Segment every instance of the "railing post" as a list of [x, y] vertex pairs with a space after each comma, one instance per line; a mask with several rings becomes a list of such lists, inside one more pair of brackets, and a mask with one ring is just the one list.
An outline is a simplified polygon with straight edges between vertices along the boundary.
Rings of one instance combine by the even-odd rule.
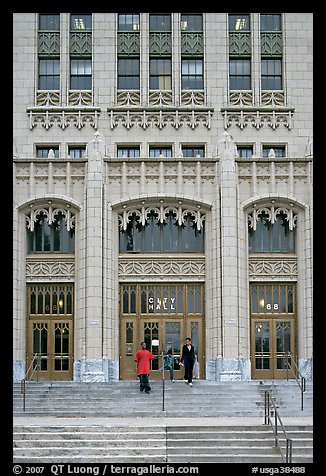
[[265, 391], [265, 401], [264, 408], [265, 412], [264, 419], [264, 423], [265, 425], [268, 423], [267, 410], [269, 415], [269, 411], [268, 404], [269, 402], [268, 397], [268, 393], [269, 392]]
[[274, 417], [275, 433], [275, 447], [279, 446], [278, 445], [278, 437], [277, 432], [278, 434], [277, 421], [277, 412], [276, 407], [275, 405], [274, 412]]
[[26, 386], [26, 382], [25, 377], [23, 380], [22, 378], [21, 385], [21, 391], [23, 395], [23, 410], [25, 413], [25, 402]]
[[165, 379], [164, 358], [164, 354], [162, 351], [162, 411], [165, 411]]

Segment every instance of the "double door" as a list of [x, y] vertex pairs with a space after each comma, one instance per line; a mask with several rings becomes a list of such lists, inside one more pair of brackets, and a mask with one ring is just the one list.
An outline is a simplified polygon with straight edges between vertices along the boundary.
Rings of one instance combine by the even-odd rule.
[[187, 337], [191, 338], [197, 355], [199, 366], [199, 378], [204, 378], [204, 357], [205, 353], [203, 335], [204, 323], [203, 306], [204, 298], [204, 287], [202, 283], [154, 284], [122, 284], [120, 290], [120, 379], [137, 379], [136, 366], [134, 360], [135, 353], [139, 349], [142, 341], [146, 342], [146, 348], [157, 357], [151, 362], [151, 370], [150, 375], [151, 379], [162, 379], [162, 356], [171, 350], [176, 359], [174, 370], [175, 379], [183, 378], [184, 370], [180, 363], [181, 351]]
[[259, 319], [252, 319], [251, 328], [251, 332], [252, 340], [251, 344], [252, 354], [251, 360], [252, 366], [253, 379], [278, 379], [293, 378], [293, 374], [287, 372], [287, 362], [291, 362], [291, 359], [295, 359], [295, 328], [293, 319], [275, 318], [263, 318]]

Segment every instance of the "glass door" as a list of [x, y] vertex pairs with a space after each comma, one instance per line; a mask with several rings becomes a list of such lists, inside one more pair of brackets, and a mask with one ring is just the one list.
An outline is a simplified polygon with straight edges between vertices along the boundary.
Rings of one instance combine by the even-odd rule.
[[[254, 319], [252, 322], [252, 341], [251, 346], [254, 351], [252, 355], [252, 364], [253, 378], [258, 379], [283, 379], [287, 378], [286, 364], [288, 352], [290, 352], [293, 359], [295, 356], [294, 320], [272, 319]], [[293, 378], [293, 374], [289, 373], [289, 378]]]

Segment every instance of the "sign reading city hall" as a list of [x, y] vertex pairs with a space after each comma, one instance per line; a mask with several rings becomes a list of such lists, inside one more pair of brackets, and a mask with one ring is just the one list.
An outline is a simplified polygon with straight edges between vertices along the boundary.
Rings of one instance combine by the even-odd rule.
[[175, 297], [171, 297], [169, 298], [165, 297], [162, 299], [158, 297], [154, 301], [154, 297], [149, 297], [148, 300], [148, 311], [151, 312], [155, 311], [162, 312], [166, 311], [170, 313], [171, 312], [176, 312], [175, 303], [176, 299]]

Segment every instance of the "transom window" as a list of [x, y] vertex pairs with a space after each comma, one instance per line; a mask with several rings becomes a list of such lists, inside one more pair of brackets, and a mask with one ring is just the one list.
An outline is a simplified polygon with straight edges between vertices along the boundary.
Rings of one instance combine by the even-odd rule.
[[162, 14], [157, 14], [159, 15], [154, 14], [150, 14], [149, 19], [150, 32], [159, 31], [171, 31], [171, 15], [169, 14], [166, 15]]
[[72, 314], [73, 304], [73, 287], [69, 285], [47, 286], [38, 286], [30, 286], [30, 307], [29, 311], [30, 315], [51, 315], [55, 317], [59, 315], [63, 315]]
[[184, 31], [194, 31], [198, 32], [203, 30], [203, 26], [202, 15], [200, 14], [190, 15], [192, 14], [181, 14], [181, 30]]
[[140, 27], [140, 15], [138, 14], [131, 14], [126, 13], [122, 14], [118, 14], [118, 30], [121, 31], [139, 31]]
[[291, 284], [251, 284], [250, 287], [251, 309], [251, 313], [266, 314], [290, 314], [294, 313], [294, 286]]
[[243, 31], [247, 32], [250, 31], [250, 15], [248, 14], [230, 14], [228, 15], [229, 25], [229, 32], [239, 32]]
[[90, 14], [73, 13], [71, 16], [70, 26], [71, 30], [91, 30], [92, 26], [92, 15]]
[[148, 253], [152, 252], [163, 253], [184, 253], [195, 252], [200, 253], [204, 252], [204, 228], [198, 230], [194, 221], [191, 216], [186, 217], [185, 221], [180, 226], [177, 222], [173, 213], [169, 213], [162, 224], [154, 212], [149, 215], [149, 216], [144, 226], [140, 224], [136, 215], [133, 215], [128, 225], [126, 230], [120, 230], [120, 253], [133, 252]]
[[60, 14], [52, 14], [48, 13], [50, 14], [39, 14], [39, 30], [50, 31], [59, 31], [60, 29]]

